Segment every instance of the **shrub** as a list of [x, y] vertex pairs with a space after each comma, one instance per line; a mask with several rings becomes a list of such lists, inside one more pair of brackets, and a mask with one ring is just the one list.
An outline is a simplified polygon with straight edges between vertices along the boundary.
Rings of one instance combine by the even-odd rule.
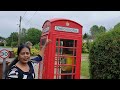
[[0, 46], [4, 46], [4, 43], [0, 43]]
[[89, 52], [87, 48], [87, 43], [82, 43], [82, 53], [88, 53]]
[[39, 50], [34, 48], [35, 49], [31, 49], [31, 56], [35, 56], [39, 54]]
[[[31, 52], [31, 56], [35, 56], [39, 54], [39, 50], [34, 48], [34, 50], [32, 47]], [[16, 57], [17, 55], [17, 48], [13, 48], [13, 50]]]
[[82, 53], [89, 53], [89, 51], [90, 47], [93, 42], [90, 42], [88, 39], [87, 42], [83, 42], [82, 45]]
[[90, 78], [93, 79], [120, 79], [120, 28], [118, 29], [119, 28], [115, 29], [114, 29], [97, 37], [97, 38], [93, 43], [91, 46], [89, 54], [90, 64]]
[[15, 55], [16, 57], [17, 53], [17, 48], [12, 48]]
[[38, 44], [40, 43], [36, 44], [32, 47], [38, 50], [40, 50], [40, 44]]

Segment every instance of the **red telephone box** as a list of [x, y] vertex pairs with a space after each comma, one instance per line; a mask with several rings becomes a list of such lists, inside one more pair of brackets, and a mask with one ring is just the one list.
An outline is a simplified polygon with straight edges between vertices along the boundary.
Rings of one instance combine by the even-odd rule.
[[44, 57], [42, 62], [40, 62], [39, 66], [39, 70], [38, 75], [39, 79], [80, 79], [81, 60], [82, 42], [82, 25], [74, 21], [66, 19], [50, 19], [52, 20], [46, 20], [42, 27], [43, 28], [42, 33], [42, 35], [40, 40], [41, 48], [44, 45], [46, 38], [50, 39], [51, 41], [46, 48], [44, 53]]

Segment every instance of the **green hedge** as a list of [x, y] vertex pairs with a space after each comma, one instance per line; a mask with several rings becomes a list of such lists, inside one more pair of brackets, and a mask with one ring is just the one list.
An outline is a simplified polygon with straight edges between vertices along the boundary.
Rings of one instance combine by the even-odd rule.
[[114, 29], [97, 37], [97, 38], [93, 43], [91, 46], [89, 54], [90, 64], [90, 78], [93, 79], [120, 79], [120, 28], [116, 28], [118, 29]]

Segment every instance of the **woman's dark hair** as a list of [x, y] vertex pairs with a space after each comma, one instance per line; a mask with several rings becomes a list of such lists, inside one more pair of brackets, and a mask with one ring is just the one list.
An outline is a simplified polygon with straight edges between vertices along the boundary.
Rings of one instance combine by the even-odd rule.
[[24, 47], [25, 49], [25, 47], [29, 49], [30, 52], [30, 48], [26, 45], [20, 45], [18, 48], [17, 52], [17, 56], [7, 67], [4, 73], [6, 78], [8, 72], [11, 68], [11, 67], [17, 63], [18, 62], [18, 58], [19, 54]]

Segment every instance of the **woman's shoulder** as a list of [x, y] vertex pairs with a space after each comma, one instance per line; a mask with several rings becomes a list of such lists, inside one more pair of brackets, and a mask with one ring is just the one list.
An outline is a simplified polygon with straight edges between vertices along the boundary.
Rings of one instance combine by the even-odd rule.
[[13, 65], [8, 72], [7, 77], [8, 79], [13, 78], [18, 78], [18, 68], [14, 65]]
[[18, 71], [18, 69], [16, 65], [13, 65], [10, 69], [10, 71], [14, 71], [14, 72]]
[[31, 61], [29, 61], [28, 64], [31, 69], [32, 66], [32, 68], [37, 64], [35, 62]]

